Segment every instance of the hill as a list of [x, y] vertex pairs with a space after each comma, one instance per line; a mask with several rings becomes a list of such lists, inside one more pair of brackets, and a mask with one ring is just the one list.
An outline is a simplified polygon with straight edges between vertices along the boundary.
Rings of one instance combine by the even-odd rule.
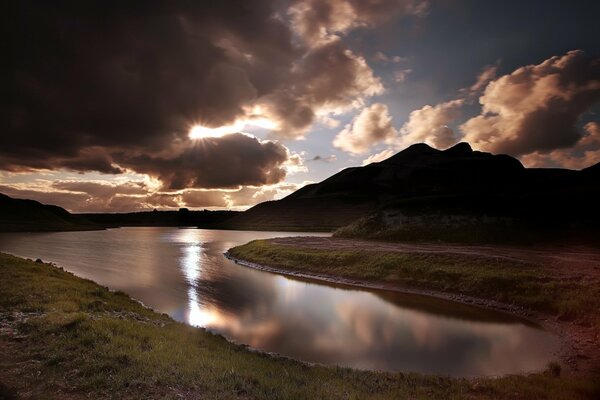
[[60, 207], [53, 205], [45, 205], [33, 200], [15, 199], [0, 193], [0, 231], [66, 231], [102, 229], [99, 226], [80, 216], [71, 214], [66, 210]]
[[234, 211], [212, 211], [206, 210], [198, 211], [194, 211], [183, 208], [178, 211], [149, 211], [126, 213], [100, 213], [78, 214], [86, 219], [104, 227], [137, 226], [195, 226], [203, 228], [208, 228], [215, 227], [231, 218], [240, 212]]
[[459, 224], [466, 219], [472, 224], [486, 221], [497, 225], [503, 223], [555, 228], [574, 227], [597, 228], [600, 220], [600, 211], [597, 206], [600, 202], [600, 166], [596, 165], [582, 171], [526, 168], [516, 159], [507, 155], [496, 155], [472, 150], [468, 143], [461, 143], [444, 151], [434, 149], [425, 144], [416, 144], [379, 163], [373, 163], [362, 167], [348, 168], [319, 183], [308, 185], [280, 200], [262, 203], [227, 221], [228, 227], [244, 229], [332, 230], [364, 218], [377, 216], [379, 225], [409, 225], [419, 221], [438, 224], [440, 216], [446, 220], [440, 225]]

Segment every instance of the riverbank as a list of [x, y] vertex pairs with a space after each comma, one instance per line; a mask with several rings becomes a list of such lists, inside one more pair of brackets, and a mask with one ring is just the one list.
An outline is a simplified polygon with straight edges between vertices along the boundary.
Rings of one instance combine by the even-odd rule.
[[545, 248], [424, 244], [404, 244], [330, 238], [291, 237], [251, 242], [231, 249], [227, 255], [246, 266], [303, 278], [374, 289], [381, 289], [422, 294], [498, 310], [527, 318], [558, 334], [562, 338], [561, 363], [571, 372], [600, 376], [600, 348], [597, 344], [600, 337], [600, 250], [581, 247]]
[[560, 375], [560, 369], [553, 365], [545, 373], [490, 379], [452, 379], [438, 376], [360, 371], [334, 367], [314, 366], [288, 359], [251, 351], [244, 347], [230, 343], [220, 336], [176, 322], [164, 314], [155, 313], [121, 292], [114, 292], [48, 264], [35, 262], [0, 253], [0, 393], [0, 398], [57, 398], [64, 399], [95, 398], [285, 398], [295, 399], [310, 398], [514, 398], [593, 399], [600, 393], [600, 386], [587, 378]]

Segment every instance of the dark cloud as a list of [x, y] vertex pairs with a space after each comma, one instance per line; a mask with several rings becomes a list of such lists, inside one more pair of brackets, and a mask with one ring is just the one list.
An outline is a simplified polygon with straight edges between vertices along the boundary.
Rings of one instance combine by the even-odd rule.
[[269, 118], [275, 136], [296, 138], [304, 135], [318, 116], [358, 106], [363, 99], [381, 92], [383, 87], [363, 58], [335, 40], [316, 48], [296, 43], [286, 20], [278, 15], [276, 0], [205, 2], [173, 1], [134, 1], [115, 5], [100, 1], [78, 2], [66, 1], [24, 1], [13, 4], [4, 11], [5, 25], [11, 41], [6, 57], [10, 62], [4, 75], [10, 78], [9, 90], [1, 105], [7, 126], [0, 138], [0, 169], [15, 171], [43, 169], [64, 169], [119, 174], [129, 170], [161, 178], [166, 188], [203, 187], [207, 188], [270, 184], [285, 178], [284, 164], [290, 154], [284, 146], [236, 135], [191, 141], [187, 135], [194, 124], [216, 127], [238, 122]]
[[[252, 69], [250, 60], [242, 61], [229, 52], [249, 53], [265, 66], [278, 61], [283, 69], [292, 59], [293, 50], [287, 37], [287, 28], [273, 17], [268, 3], [262, 2], [251, 5], [246, 1], [216, 3], [194, 2], [133, 1], [119, 7], [109, 7], [103, 2], [47, 2], [23, 1], [12, 7], [10, 29], [14, 40], [11, 59], [14, 76], [14, 97], [10, 109], [10, 127], [24, 133], [33, 134], [41, 130], [34, 145], [52, 145], [62, 137], [69, 140], [62, 147], [82, 147], [91, 143], [106, 146], [128, 142], [132, 144], [161, 142], [166, 132], [187, 133], [189, 122], [201, 121], [209, 125], [223, 124], [242, 114], [242, 106], [271, 84], [265, 79], [250, 80]], [[279, 74], [270, 74], [269, 82]]]
[[325, 156], [317, 155], [312, 158], [308, 160], [305, 161], [309, 162], [313, 162], [314, 161], [319, 162], [323, 162], [328, 163], [333, 162], [337, 160], [337, 158], [336, 156], [332, 154], [333, 155]]
[[583, 127], [585, 132], [581, 138], [572, 147], [554, 150], [550, 152], [534, 152], [524, 156], [521, 159], [525, 165], [532, 167], [565, 167], [573, 169], [582, 169], [600, 162], [600, 123], [590, 122]]
[[139, 172], [158, 177], [168, 189], [199, 188], [219, 188], [236, 187], [240, 185], [258, 185], [273, 184], [285, 179], [286, 171], [283, 165], [289, 158], [288, 150], [278, 143], [260, 140], [251, 136], [239, 133], [227, 135], [219, 138], [207, 138], [196, 141], [193, 145], [187, 144], [183, 146], [174, 148], [169, 152], [155, 155], [146, 153], [133, 156], [130, 152], [116, 153], [114, 156], [119, 165], [132, 168]]
[[424, 0], [380, 0], [376, 1], [370, 0], [296, 0], [290, 8], [290, 14], [292, 18], [294, 29], [301, 38], [312, 45], [317, 45], [331, 40], [338, 35], [343, 35], [355, 28], [368, 26], [386, 21], [401, 15], [421, 15], [427, 10], [428, 2]]
[[[193, 123], [215, 126], [231, 122], [245, 113], [245, 108], [258, 97], [283, 84], [298, 53], [292, 44], [289, 28], [275, 16], [271, 2], [228, 1], [224, 2], [150, 1], [135, 1], [115, 6], [99, 1], [84, 2], [62, 1], [21, 1], [4, 10], [11, 44], [5, 57], [11, 61], [5, 75], [10, 78], [9, 90], [1, 106], [8, 125], [0, 138], [0, 168], [12, 171], [47, 168], [63, 168], [82, 171], [93, 170], [109, 173], [124, 172], [114, 160], [125, 160], [128, 168], [136, 170], [135, 159], [142, 160], [141, 170], [149, 170], [142, 153], [169, 168], [178, 162], [174, 159], [166, 160], [156, 156], [177, 141], [185, 140]], [[277, 160], [281, 161], [281, 148], [273, 144], [247, 147], [248, 140], [240, 140], [242, 149], [251, 151], [249, 163], [260, 157], [253, 152], [265, 150], [264, 159], [278, 151]], [[181, 152], [183, 165], [197, 165], [197, 150]], [[214, 151], [231, 146], [231, 140], [226, 140], [222, 147], [210, 142]], [[247, 181], [259, 182], [272, 179], [245, 177]], [[169, 176], [171, 171], [155, 171], [157, 176]]]

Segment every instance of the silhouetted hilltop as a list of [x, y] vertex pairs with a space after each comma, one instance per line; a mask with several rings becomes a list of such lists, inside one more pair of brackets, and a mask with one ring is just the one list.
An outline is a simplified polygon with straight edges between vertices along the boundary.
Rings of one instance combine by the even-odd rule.
[[92, 230], [101, 228], [88, 220], [80, 216], [72, 214], [60, 207], [53, 205], [45, 205], [33, 200], [15, 199], [0, 193], [0, 231], [58, 231], [81, 230]]
[[103, 227], [140, 226], [181, 226], [209, 228], [214, 227], [226, 221], [240, 212], [234, 211], [212, 211], [206, 210], [194, 211], [183, 208], [177, 211], [149, 211], [126, 213], [97, 213], [77, 214]]
[[360, 167], [348, 168], [319, 183], [305, 186], [282, 200], [262, 203], [231, 219], [226, 223], [231, 227], [242, 229], [263, 229], [326, 230], [336, 228], [377, 212], [390, 211], [411, 216], [426, 215], [459, 215], [508, 218], [533, 224], [563, 225], [596, 225], [599, 220], [600, 188], [598, 184], [600, 169], [598, 165], [579, 171], [560, 169], [527, 169], [514, 157], [473, 151], [468, 143], [460, 143], [442, 152], [424, 144], [415, 144], [383, 161]]

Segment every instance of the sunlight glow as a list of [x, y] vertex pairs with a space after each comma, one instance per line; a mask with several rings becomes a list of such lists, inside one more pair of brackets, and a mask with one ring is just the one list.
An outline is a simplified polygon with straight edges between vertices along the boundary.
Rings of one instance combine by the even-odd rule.
[[218, 138], [229, 134], [238, 133], [242, 133], [242, 130], [247, 127], [252, 126], [271, 130], [276, 128], [277, 124], [267, 118], [254, 116], [247, 119], [235, 121], [233, 124], [220, 126], [221, 127], [212, 128], [198, 124], [192, 126], [188, 134], [190, 139]]
[[191, 129], [189, 133], [190, 140], [191, 139], [218, 138], [226, 135], [234, 133], [239, 132], [244, 128], [245, 124], [241, 121], [237, 121], [233, 124], [223, 126], [215, 128], [210, 128], [205, 126], [199, 125], [194, 125]]

